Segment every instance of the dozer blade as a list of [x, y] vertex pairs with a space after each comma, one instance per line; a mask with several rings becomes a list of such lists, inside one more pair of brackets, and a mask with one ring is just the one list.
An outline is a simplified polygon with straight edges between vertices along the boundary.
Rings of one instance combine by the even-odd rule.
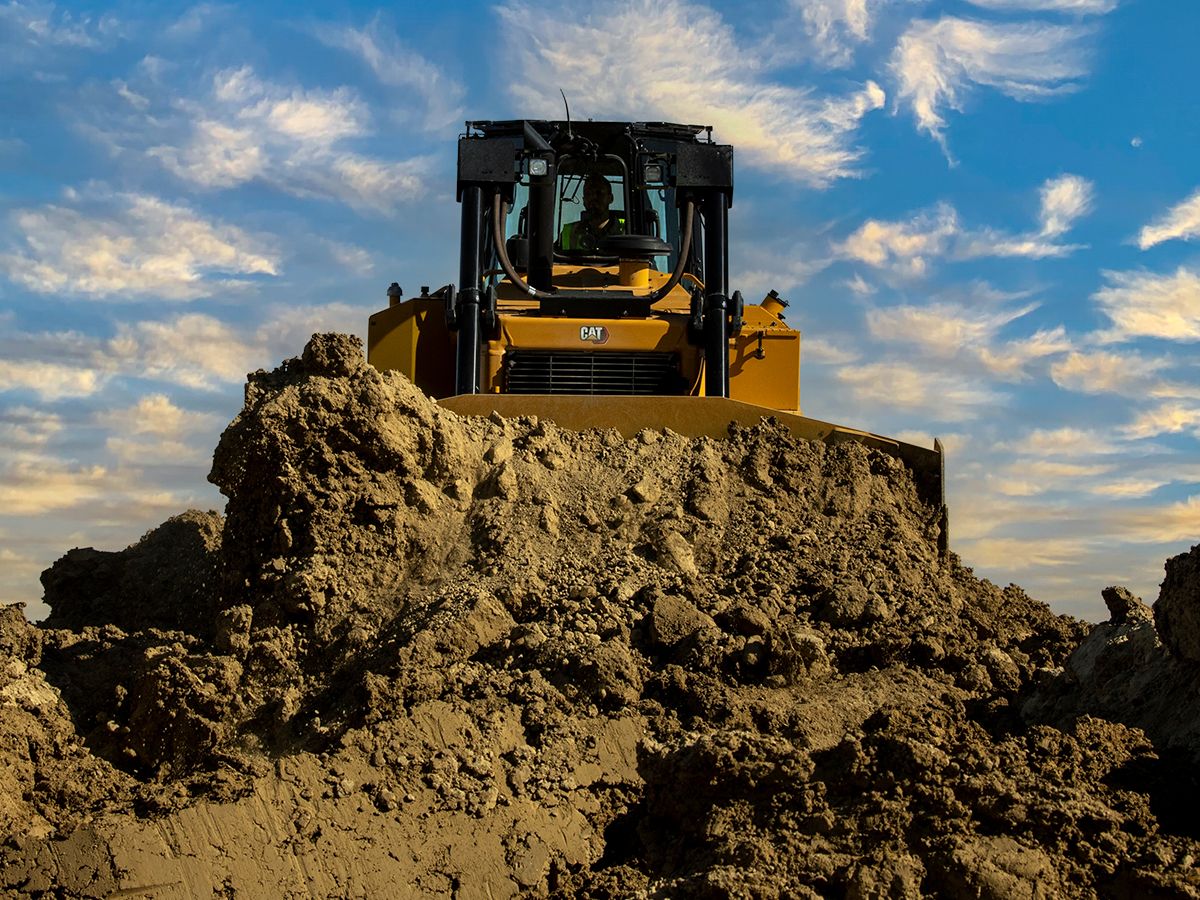
[[733, 422], [746, 428], [772, 417], [800, 438], [828, 443], [856, 441], [900, 459], [912, 473], [920, 499], [937, 512], [939, 531], [937, 542], [941, 556], [948, 554], [948, 515], [944, 493], [944, 451], [938, 439], [930, 449], [867, 432], [730, 399], [713, 397], [514, 394], [474, 394], [453, 396], [438, 401], [441, 406], [462, 415], [488, 416], [494, 412], [506, 418], [534, 416], [555, 422], [559, 427], [573, 431], [614, 428], [628, 439], [644, 429], [668, 429], [683, 436], [725, 439]]

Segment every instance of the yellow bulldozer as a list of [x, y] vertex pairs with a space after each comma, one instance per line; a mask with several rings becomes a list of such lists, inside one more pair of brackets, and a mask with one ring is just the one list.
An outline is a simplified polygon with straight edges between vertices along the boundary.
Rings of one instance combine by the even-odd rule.
[[459, 281], [406, 300], [397, 284], [389, 287], [389, 307], [369, 317], [368, 361], [380, 370], [398, 369], [442, 405], [464, 415], [537, 415], [568, 429], [615, 428], [629, 437], [646, 428], [667, 428], [687, 436], [726, 437], [731, 422], [749, 426], [770, 415], [802, 439], [860, 442], [899, 458], [911, 469], [920, 496], [940, 514], [939, 545], [944, 554], [948, 541], [942, 445], [930, 449], [805, 417], [800, 412], [800, 333], [784, 321], [785, 301], [773, 290], [755, 305], [728, 289], [728, 213], [733, 197], [733, 147], [714, 142], [711, 127], [665, 123], [517, 121], [470, 121], [458, 143], [457, 195], [462, 209]]

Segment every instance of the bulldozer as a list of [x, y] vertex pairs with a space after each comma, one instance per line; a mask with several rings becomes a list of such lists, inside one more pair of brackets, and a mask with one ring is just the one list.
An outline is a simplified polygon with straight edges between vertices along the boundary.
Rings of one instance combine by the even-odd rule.
[[832, 443], [855, 440], [899, 459], [910, 469], [922, 500], [936, 512], [941, 554], [948, 549], [948, 517], [944, 494], [944, 452], [939, 440], [930, 448], [802, 416], [800, 405], [800, 332], [785, 322], [786, 301], [773, 289], [758, 303], [746, 303], [739, 291], [729, 291], [728, 219], [733, 196], [733, 146], [714, 141], [711, 126], [648, 122], [565, 121], [469, 121], [458, 141], [457, 196], [462, 211], [458, 282], [406, 299], [396, 282], [388, 290], [388, 307], [369, 317], [367, 360], [379, 370], [399, 370], [443, 406], [464, 415], [539, 416], [570, 430], [613, 427], [629, 438], [646, 428], [666, 428], [686, 436], [727, 437], [731, 424], [751, 426], [771, 416], [798, 437]]

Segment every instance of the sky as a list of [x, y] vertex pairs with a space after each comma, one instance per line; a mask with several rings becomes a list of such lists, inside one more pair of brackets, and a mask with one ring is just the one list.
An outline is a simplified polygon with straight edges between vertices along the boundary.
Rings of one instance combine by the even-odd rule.
[[802, 403], [806, 415], [946, 449], [952, 547], [976, 573], [1001, 585], [1015, 582], [1059, 612], [1103, 621], [1102, 587], [1120, 583], [1153, 602], [1168, 558], [1200, 541], [1200, 181], [1199, 4], [1193, 0], [754, 0], [729, 4], [655, 0], [360, 4], [67, 4], [0, 0], [0, 602], [25, 602], [30, 617], [46, 614], [37, 575], [72, 546], [118, 550], [185, 508], [223, 509], [224, 498], [205, 480], [219, 434], [240, 408], [245, 374], [298, 354], [313, 331], [364, 332], [392, 280], [410, 293], [456, 279], [459, 211], [454, 198], [455, 143], [466, 119], [561, 118], [561, 88], [575, 117], [712, 124], [716, 139], [736, 147], [729, 281], [751, 301], [774, 287], [790, 302], [787, 322], [803, 332]]

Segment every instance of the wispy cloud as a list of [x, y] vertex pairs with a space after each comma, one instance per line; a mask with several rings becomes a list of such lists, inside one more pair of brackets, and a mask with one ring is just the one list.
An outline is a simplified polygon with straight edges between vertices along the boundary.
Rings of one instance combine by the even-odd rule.
[[900, 342], [916, 347], [923, 358], [960, 361], [1003, 381], [1020, 381], [1029, 377], [1028, 364], [1069, 351], [1072, 346], [1062, 327], [1040, 330], [1028, 337], [1002, 341], [1000, 334], [1005, 327], [1036, 309], [1038, 304], [1029, 304], [1016, 308], [967, 307], [956, 303], [935, 302], [923, 306], [903, 305], [869, 310], [867, 314], [868, 329], [874, 338], [882, 342]]
[[829, 65], [839, 66], [848, 64], [852, 58], [854, 46], [867, 40], [873, 17], [882, 0], [791, 0], [791, 5], [801, 13], [805, 30], [819, 59]]
[[989, 87], [1020, 101], [1044, 100], [1078, 89], [1080, 80], [1088, 74], [1088, 52], [1084, 45], [1091, 31], [1087, 26], [1051, 24], [1043, 22], [997, 23], [945, 17], [936, 21], [920, 20], [913, 23], [900, 39], [889, 65], [898, 83], [898, 103], [911, 106], [919, 128], [939, 142], [949, 157], [945, 136], [947, 109], [962, 111], [966, 100], [976, 86]]
[[944, 202], [902, 220], [892, 221], [869, 219], [834, 249], [841, 255], [903, 276], [918, 277], [927, 275], [932, 260], [941, 257], [957, 260], [1018, 257], [1037, 259], [1066, 256], [1081, 246], [1056, 242], [1092, 205], [1093, 187], [1089, 180], [1073, 175], [1064, 175], [1047, 181], [1038, 189], [1041, 205], [1038, 231], [1012, 234], [988, 227], [972, 228], [963, 225], [955, 208]]
[[1144, 395], [1159, 378], [1159, 374], [1167, 365], [1167, 360], [1147, 358], [1135, 352], [1119, 353], [1104, 351], [1074, 351], [1052, 365], [1050, 371], [1052, 379], [1061, 387], [1082, 393], [1095, 394], [1109, 393], [1130, 396]]
[[1168, 434], [1190, 433], [1200, 438], [1200, 403], [1170, 402], [1140, 412], [1136, 418], [1121, 429], [1121, 433], [1129, 439], [1142, 439]]
[[1094, 185], [1088, 180], [1079, 176], [1070, 174], [1050, 179], [1042, 185], [1039, 191], [1041, 202], [1040, 218], [1042, 225], [1039, 235], [1049, 238], [1057, 237], [1070, 230], [1079, 218], [1091, 211], [1094, 204]]
[[890, 361], [843, 367], [836, 372], [836, 378], [847, 387], [857, 402], [883, 408], [919, 412], [923, 418], [936, 422], [960, 422], [976, 418], [984, 411], [1005, 403], [1008, 399], [985, 380], [965, 378], [960, 374], [904, 362]]
[[1141, 249], [1145, 250], [1163, 242], [1176, 239], [1188, 240], [1200, 236], [1200, 189], [1170, 209], [1156, 221], [1143, 227], [1138, 236], [1138, 244]]
[[158, 65], [154, 74], [142, 75], [136, 85], [119, 80], [111, 89], [121, 102], [77, 126], [116, 154], [132, 153], [151, 158], [187, 184], [206, 189], [230, 189], [255, 181], [294, 196], [343, 203], [361, 211], [389, 214], [425, 192], [432, 160], [419, 156], [390, 160], [359, 151], [360, 146], [375, 136], [374, 112], [357, 91], [345, 86], [332, 89], [310, 88], [263, 79], [249, 65], [217, 71], [199, 91], [190, 85], [179, 87], [162, 81]]
[[1054, 12], [1077, 14], [1105, 14], [1115, 9], [1119, 0], [966, 0], [973, 5], [987, 10], [1004, 11]]
[[32, 49], [63, 48], [78, 50], [97, 48], [118, 32], [120, 23], [114, 15], [104, 15], [97, 18], [61, 10], [52, 3], [11, 0], [0, 6], [0, 45], [14, 50], [23, 46]]
[[740, 38], [718, 13], [706, 7], [677, 0], [627, 0], [598, 7], [571, 0], [547, 6], [511, 1], [498, 8], [503, 27], [502, 45], [512, 57], [508, 84], [522, 115], [561, 116], [558, 88], [564, 89], [577, 116], [694, 122], [714, 125], [719, 136], [736, 137], [739, 155], [747, 164], [776, 173], [782, 177], [820, 187], [837, 179], [856, 175], [862, 152], [851, 144], [863, 116], [884, 106], [885, 92], [871, 80], [849, 94], [826, 96], [778, 82], [764, 55]]
[[314, 29], [315, 36], [327, 45], [344, 50], [361, 60], [382, 84], [403, 92], [404, 103], [396, 108], [397, 118], [430, 131], [438, 131], [460, 123], [464, 116], [463, 105], [467, 92], [463, 84], [447, 75], [440, 67], [400, 39], [395, 30], [379, 14], [365, 27], [360, 29], [323, 26]]
[[1146, 271], [1126, 272], [1104, 271], [1107, 284], [1093, 295], [1092, 299], [1113, 324], [1111, 328], [1096, 335], [1101, 342], [1120, 342], [1142, 337], [1187, 342], [1200, 340], [1200, 274], [1186, 267], [1180, 267], [1172, 274], [1162, 275]]
[[11, 217], [12, 230], [20, 235], [20, 243], [0, 255], [0, 271], [13, 281], [37, 293], [122, 299], [154, 296], [168, 301], [191, 300], [245, 282], [239, 275], [276, 275], [280, 260], [262, 239], [252, 237], [237, 227], [208, 221], [192, 210], [148, 195], [126, 194], [83, 197], [69, 191], [67, 199], [76, 205], [52, 205], [16, 211]]

